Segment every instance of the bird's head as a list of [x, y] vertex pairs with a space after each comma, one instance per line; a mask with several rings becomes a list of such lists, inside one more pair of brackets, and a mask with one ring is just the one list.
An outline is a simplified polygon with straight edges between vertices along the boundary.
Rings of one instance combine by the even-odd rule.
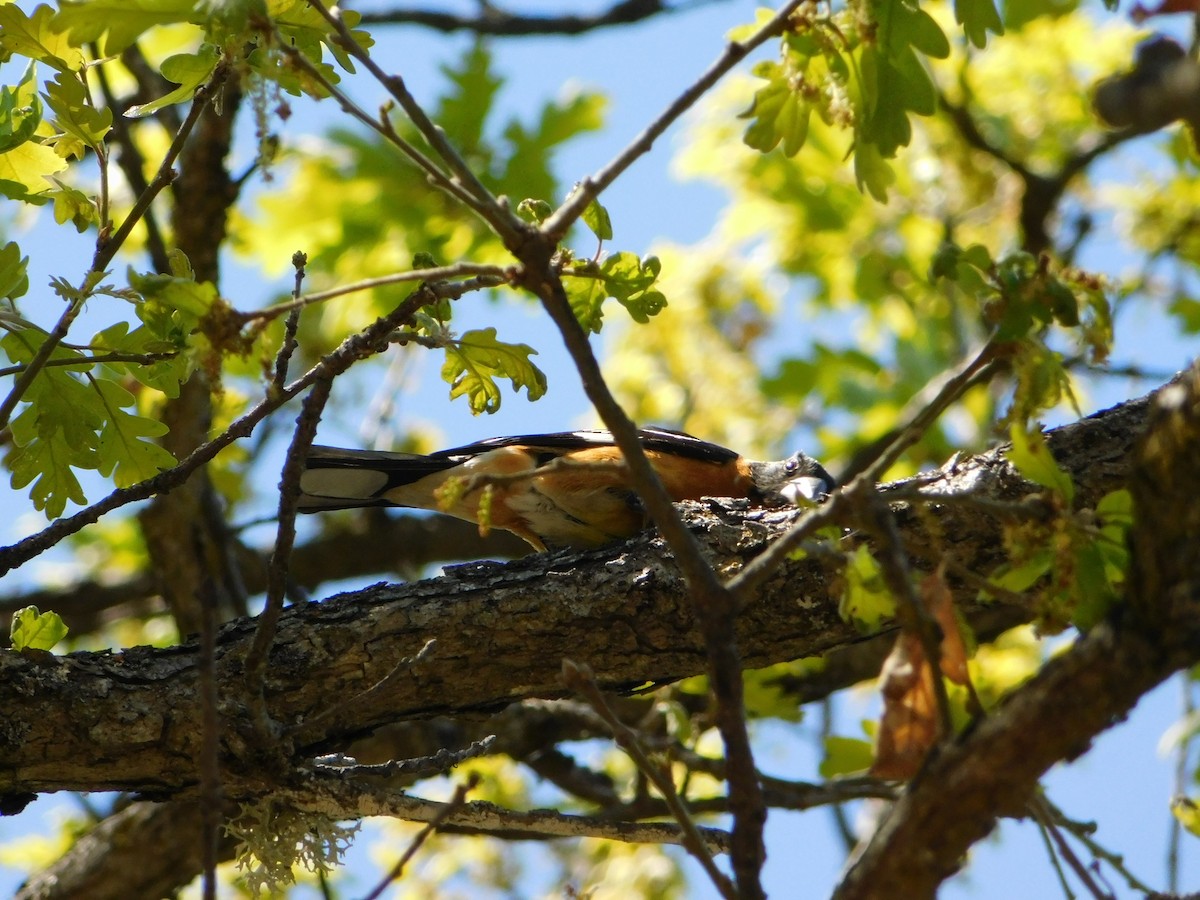
[[749, 466], [755, 489], [760, 498], [769, 503], [789, 503], [798, 505], [802, 502], [818, 502], [834, 490], [836, 486], [833, 479], [820, 463], [800, 451], [783, 460], [772, 462], [752, 462]]

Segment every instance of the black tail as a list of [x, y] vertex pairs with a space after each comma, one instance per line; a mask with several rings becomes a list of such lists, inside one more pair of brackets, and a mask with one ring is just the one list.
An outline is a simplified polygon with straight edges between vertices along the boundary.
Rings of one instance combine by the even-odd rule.
[[392, 505], [383, 495], [394, 488], [413, 483], [429, 475], [459, 465], [456, 460], [412, 454], [345, 449], [314, 445], [310, 449], [300, 481], [302, 491], [298, 508], [303, 512]]

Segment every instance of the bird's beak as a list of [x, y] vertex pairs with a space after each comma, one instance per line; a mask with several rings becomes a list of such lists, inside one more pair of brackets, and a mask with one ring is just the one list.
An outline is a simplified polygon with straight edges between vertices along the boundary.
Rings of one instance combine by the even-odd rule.
[[794, 505], [802, 505], [806, 503], [815, 503], [828, 494], [830, 489], [830, 483], [821, 477], [807, 476], [790, 480], [780, 490], [779, 494]]

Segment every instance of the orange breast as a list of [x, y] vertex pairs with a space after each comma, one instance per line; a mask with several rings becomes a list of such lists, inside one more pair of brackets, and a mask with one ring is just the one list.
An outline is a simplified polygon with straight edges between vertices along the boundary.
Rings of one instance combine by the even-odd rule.
[[[549, 545], [583, 547], [597, 547], [633, 535], [647, 525], [645, 514], [622, 467], [623, 456], [617, 447], [594, 447], [564, 455], [575, 465], [562, 465], [553, 471], [527, 477], [508, 478], [532, 472], [537, 466], [538, 450], [512, 446], [488, 451], [449, 471], [436, 474], [388, 492], [387, 499], [400, 505], [436, 509], [469, 521], [480, 521], [480, 504], [486, 500], [481, 489], [459, 497], [447, 507], [437, 502], [434, 495], [449, 478], [465, 478], [484, 473], [502, 478], [491, 486], [492, 497], [486, 517], [491, 527], [512, 531], [540, 550]], [[734, 464], [718, 464], [651, 451], [646, 454], [673, 500], [746, 496], [751, 483], [748, 472]]]

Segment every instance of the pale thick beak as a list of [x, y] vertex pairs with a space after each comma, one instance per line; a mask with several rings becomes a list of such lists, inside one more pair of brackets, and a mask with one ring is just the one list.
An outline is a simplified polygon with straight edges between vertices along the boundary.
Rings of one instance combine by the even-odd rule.
[[786, 483], [779, 491], [780, 495], [794, 505], [803, 505], [807, 503], [815, 503], [828, 494], [830, 487], [829, 483], [823, 478], [810, 476], [793, 479]]

